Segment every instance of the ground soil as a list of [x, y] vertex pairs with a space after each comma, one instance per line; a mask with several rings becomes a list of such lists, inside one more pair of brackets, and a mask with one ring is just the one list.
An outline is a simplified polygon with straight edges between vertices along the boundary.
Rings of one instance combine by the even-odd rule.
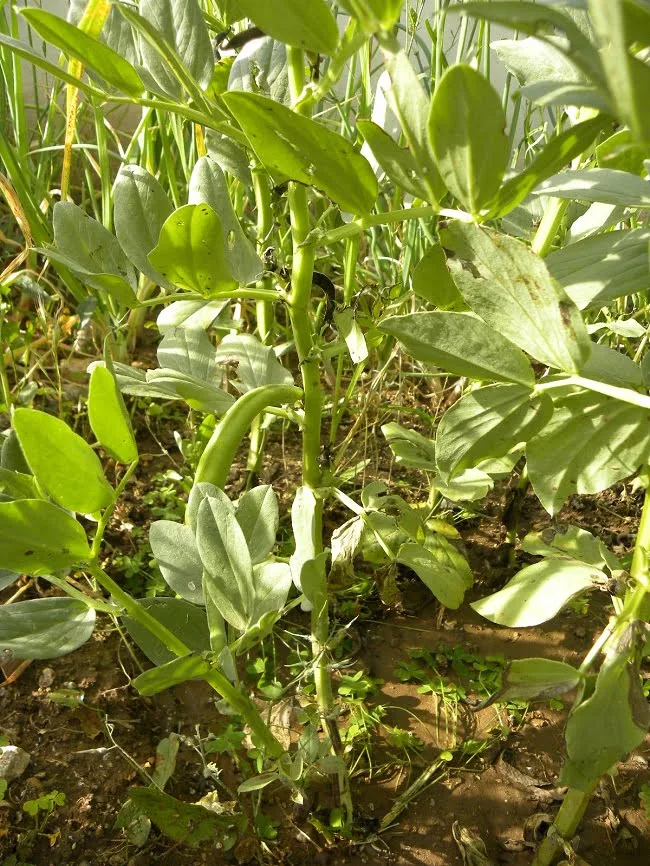
[[[386, 721], [412, 731], [425, 743], [421, 756], [410, 765], [387, 765], [385, 744], [379, 735], [373, 759], [377, 770], [360, 772], [353, 781], [359, 818], [357, 840], [330, 846], [308, 821], [308, 809], [296, 809], [281, 790], [267, 789], [264, 808], [280, 822], [278, 840], [264, 843], [246, 837], [227, 855], [208, 843], [195, 850], [172, 842], [154, 829], [142, 851], [126, 844], [122, 831], [114, 829], [115, 818], [129, 791], [154, 766], [157, 743], [172, 732], [187, 736], [221, 730], [228, 720], [217, 713], [212, 694], [202, 683], [189, 683], [150, 699], [140, 698], [130, 684], [142, 659], [105, 620], [89, 642], [68, 657], [30, 664], [15, 681], [0, 687], [0, 733], [32, 755], [28, 771], [9, 786], [5, 803], [0, 802], [0, 860], [13, 854], [35, 866], [145, 866], [150, 863], [171, 866], [260, 862], [283, 864], [396, 864], [400, 866], [480, 866], [482, 860], [464, 860], [452, 829], [464, 828], [484, 841], [490, 864], [522, 866], [531, 862], [535, 827], [556, 810], [561, 795], [555, 787], [562, 760], [565, 711], [533, 706], [523, 720], [509, 720], [501, 707], [476, 711], [461, 705], [451, 719], [433, 695], [419, 694], [416, 684], [400, 682], [394, 669], [410, 648], [463, 645], [483, 656], [498, 654], [517, 658], [541, 656], [578, 664], [607, 620], [606, 596], [593, 598], [586, 614], [572, 609], [542, 627], [515, 631], [491, 626], [465, 605], [458, 611], [442, 611], [422, 584], [404, 574], [400, 581], [401, 603], [388, 610], [373, 600], [352, 628], [355, 667], [385, 681], [369, 703], [390, 706]], [[650, 745], [650, 740], [621, 766], [619, 776], [604, 781], [591, 802], [575, 846], [590, 866], [636, 866], [650, 862], [650, 826], [640, 807], [639, 788], [650, 781]], [[483, 506], [481, 515], [458, 523], [476, 579], [469, 601], [501, 587], [518, 565], [509, 561], [501, 518], [507, 493], [503, 489]], [[556, 523], [575, 523], [596, 533], [620, 555], [633, 544], [639, 513], [639, 497], [623, 486], [602, 495], [572, 501]], [[390, 829], [378, 834], [379, 823], [398, 797], [440, 753], [465, 739], [490, 739], [495, 728], [507, 729], [506, 735], [472, 761], [452, 760], [409, 805]], [[212, 789], [196, 751], [184, 744], [166, 792], [192, 803]], [[52, 814], [41, 834], [28, 837], [34, 822], [20, 809], [23, 802], [55, 789], [65, 793], [67, 801]], [[273, 442], [261, 476], [283, 488], [290, 452], [279, 439]], [[154, 471], [154, 457], [144, 461], [130, 506], [117, 515], [122, 525], [142, 516], [141, 498]], [[524, 499], [520, 532], [547, 527], [550, 521], [531, 494]], [[231, 757], [217, 756], [223, 782], [232, 789], [242, 780], [237, 764]], [[83, 702], [75, 707], [52, 702], [61, 688], [83, 691]], [[327, 784], [309, 805], [318, 812], [335, 801]], [[115, 544], [120, 530], [113, 525]], [[0, 596], [5, 601], [15, 587]]]

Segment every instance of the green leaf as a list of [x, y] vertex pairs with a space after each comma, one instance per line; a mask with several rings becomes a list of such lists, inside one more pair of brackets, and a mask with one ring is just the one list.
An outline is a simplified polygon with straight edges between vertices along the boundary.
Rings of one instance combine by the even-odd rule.
[[14, 471], [0, 467], [0, 493], [5, 500], [28, 499], [35, 499], [42, 498], [35, 479], [33, 475]]
[[521, 570], [500, 591], [471, 604], [471, 608], [490, 621], [498, 624], [516, 628], [535, 626], [551, 619], [573, 598], [587, 591], [606, 584], [606, 577], [601, 571], [576, 560], [552, 558], [542, 560]]
[[148, 255], [156, 246], [164, 223], [173, 211], [173, 206], [162, 186], [149, 172], [137, 165], [125, 165], [119, 170], [114, 186], [114, 220], [116, 236], [123, 251], [135, 267], [158, 285], [172, 289], [172, 283], [166, 280], [149, 262]]
[[[156, 29], [164, 41], [171, 47], [183, 68], [195, 80], [199, 87], [205, 90], [211, 81], [214, 67], [214, 56], [209, 34], [199, 3], [195, 0], [140, 0], [139, 9], [140, 15]], [[149, 40], [143, 37], [139, 42], [143, 65], [148, 73], [163, 93], [179, 99], [184, 91], [179, 77], [153, 46]], [[126, 20], [132, 20], [131, 14]]]
[[258, 623], [265, 614], [281, 612], [286, 602], [288, 594], [292, 584], [292, 578], [290, 566], [284, 562], [267, 561], [255, 566], [254, 570], [253, 599], [250, 617], [250, 623]]
[[2, 447], [0, 454], [0, 466], [8, 471], [29, 474], [30, 470], [21, 448], [15, 430], [9, 430], [8, 435], [3, 438]]
[[622, 129], [613, 134], [596, 146], [595, 150], [598, 167], [624, 171], [641, 176], [645, 176], [644, 161], [646, 154], [646, 149], [637, 143], [630, 129]]
[[443, 537], [438, 536], [435, 547], [430, 544], [426, 547], [420, 544], [410, 543], [402, 545], [397, 556], [397, 561], [413, 570], [441, 603], [447, 608], [458, 609], [463, 602], [465, 591], [472, 585], [473, 579], [467, 562], [457, 548]]
[[449, 244], [462, 257], [471, 261], [479, 276], [459, 267], [455, 270], [454, 279], [466, 302], [487, 324], [542, 363], [566, 372], [577, 373], [590, 354], [591, 342], [578, 310], [561, 288], [553, 282], [542, 259], [519, 240], [490, 229], [456, 221], [444, 233], [443, 243]]
[[39, 499], [23, 499], [16, 502], [0, 502], [0, 561], [3, 567], [14, 572], [40, 576], [64, 569], [90, 560], [90, 550], [83, 527], [67, 513], [53, 504]]
[[540, 556], [567, 558], [577, 560], [599, 569], [606, 567], [613, 571], [619, 570], [621, 566], [616, 556], [608, 549], [604, 543], [589, 532], [579, 527], [568, 525], [564, 532], [556, 532], [551, 528], [538, 532], [528, 533], [521, 543], [521, 549], [530, 554]]
[[616, 386], [637, 389], [643, 385], [643, 378], [640, 365], [635, 363], [630, 357], [604, 344], [593, 344], [591, 354], [587, 362], [580, 371], [583, 377], [612, 384]]
[[[536, 4], [519, 0], [491, 0], [488, 4], [480, 0], [462, 5], [462, 15], [470, 15], [499, 23], [510, 29], [514, 29], [547, 42], [561, 51], [591, 79], [599, 84], [603, 78], [602, 68], [596, 49], [589, 38], [580, 28], [569, 14], [546, 4]], [[555, 27], [566, 35], [566, 41], [557, 39]]]
[[239, 7], [264, 33], [285, 44], [318, 54], [331, 55], [335, 53], [339, 40], [339, 35], [336, 21], [325, 0], [309, 0], [309, 5], [300, 0], [276, 0], [271, 4], [266, 0], [238, 0]]
[[198, 510], [196, 537], [198, 550], [204, 567], [204, 593], [211, 596], [216, 606], [226, 621], [240, 631], [246, 631], [252, 607], [253, 583], [253, 567], [245, 536], [231, 509], [220, 498], [209, 497], [202, 502]]
[[428, 200], [429, 193], [426, 187], [422, 182], [418, 165], [410, 150], [399, 146], [387, 132], [374, 122], [367, 120], [359, 120], [356, 125], [364, 138], [377, 162], [391, 182], [403, 191], [423, 200]]
[[576, 688], [583, 677], [578, 670], [566, 663], [542, 658], [531, 658], [527, 659], [514, 660], [509, 663], [503, 675], [502, 688], [489, 702], [517, 700], [528, 701], [536, 699], [545, 700], [562, 695]]
[[[129, 25], [120, 14], [119, 10], [113, 6], [109, 12], [99, 35], [99, 40], [126, 60], [133, 66], [137, 65], [139, 58], [133, 31]], [[78, 26], [82, 18], [87, 4], [87, 0], [71, 0], [66, 20], [73, 25]]]
[[90, 217], [71, 202], [57, 202], [53, 209], [53, 230], [56, 249], [48, 248], [42, 252], [69, 267], [89, 286], [105, 291], [127, 306], [134, 306], [137, 302], [135, 291], [137, 283], [134, 271], [115, 237], [100, 223]]
[[579, 309], [598, 309], [609, 304], [614, 299], [646, 290], [650, 284], [650, 269], [648, 259], [648, 244], [650, 240], [650, 230], [645, 229], [611, 231], [589, 237], [553, 252], [545, 260], [551, 275], [563, 288]]
[[343, 210], [356, 214], [370, 212], [377, 196], [377, 180], [368, 161], [356, 151], [350, 142], [328, 128], [265, 97], [256, 94], [240, 92], [229, 92], [222, 97], [227, 107], [234, 115], [249, 140], [251, 147], [278, 184], [289, 179], [318, 188], [337, 203]]
[[196, 536], [198, 525], [198, 515], [199, 509], [204, 500], [210, 498], [216, 498], [220, 499], [223, 505], [235, 515], [235, 507], [223, 490], [211, 483], [205, 482], [194, 483], [190, 491], [186, 512], [186, 524], [190, 526]]
[[148, 670], [141, 674], [133, 680], [132, 684], [142, 696], [152, 696], [181, 683], [191, 680], [203, 678], [213, 670], [212, 664], [200, 655], [193, 653], [183, 657], [172, 659], [171, 661]]
[[100, 445], [113, 457], [121, 463], [131, 463], [138, 459], [138, 451], [129, 417], [114, 375], [106, 367], [97, 365], [92, 371], [89, 386], [88, 413], [90, 425]]
[[544, 508], [551, 514], [556, 514], [570, 496], [576, 493], [583, 495], [601, 492], [621, 480], [635, 473], [639, 466], [647, 460], [650, 449], [650, 430], [647, 410], [592, 392], [579, 392], [557, 400], [553, 417], [543, 430], [527, 444], [527, 463], [531, 483]]
[[[71, 652], [89, 639], [94, 629], [95, 619], [95, 610], [81, 601], [70, 598], [41, 598], [0, 606], [0, 654], [8, 652], [13, 659], [46, 659], [55, 658]], [[41, 527], [36, 527], [37, 533]]]
[[510, 150], [508, 139], [505, 133], [506, 121], [501, 99], [489, 82], [478, 72], [469, 66], [458, 64], [448, 69], [437, 86], [431, 105], [429, 132], [434, 153], [441, 176], [451, 192], [471, 213], [478, 214], [496, 195], [509, 162]]
[[[318, 537], [318, 526], [319, 502], [313, 490], [307, 486], [300, 486], [296, 491], [291, 510], [291, 517], [293, 537], [295, 549], [290, 559], [290, 564], [293, 582], [298, 589], [304, 592], [301, 582], [303, 565], [308, 562], [314, 561], [319, 550]], [[311, 610], [308, 599], [303, 605], [303, 610]]]
[[149, 531], [149, 541], [159, 568], [165, 580], [173, 591], [187, 601], [200, 605], [204, 604], [202, 584], [203, 566], [197, 549], [193, 531], [190, 526], [167, 520], [159, 520], [152, 524]]
[[248, 187], [252, 187], [252, 178], [248, 155], [245, 148], [227, 136], [212, 130], [207, 130], [206, 139], [208, 155], [221, 166], [223, 170], [239, 180]]
[[[181, 599], [159, 597], [138, 599], [138, 604], [168, 629], [190, 649], [199, 653], [210, 650], [210, 639], [206, 614], [204, 609]], [[128, 615], [124, 615], [123, 621], [132, 639], [154, 665], [163, 665], [177, 657], [162, 642], [152, 635], [150, 631]]]
[[370, 33], [379, 30], [390, 31], [400, 19], [401, 12], [404, 5], [404, 0], [341, 0], [340, 5], [348, 12], [356, 17], [364, 30]]
[[484, 498], [494, 487], [494, 481], [487, 473], [477, 468], [469, 468], [445, 483], [440, 479], [435, 479], [435, 486], [438, 493], [446, 499], [452, 502], [476, 501]]
[[163, 336], [177, 328], [182, 328], [189, 331], [198, 330], [207, 330], [229, 304], [229, 299], [216, 299], [217, 300], [176, 301], [164, 307], [159, 314], [156, 323], [159, 331]]
[[461, 309], [465, 307], [464, 301], [453, 280], [447, 266], [443, 249], [440, 243], [435, 243], [427, 250], [414, 269], [412, 276], [412, 286], [415, 294], [432, 304], [442, 309]]
[[262, 562], [267, 558], [274, 546], [279, 523], [279, 511], [277, 497], [271, 485], [262, 485], [245, 492], [239, 500], [236, 511], [236, 519], [242, 530], [254, 565]]
[[429, 134], [430, 99], [413, 67], [407, 54], [395, 37], [384, 37], [381, 42], [385, 66], [390, 78], [391, 87], [386, 94], [391, 110], [397, 118], [416, 164], [421, 182], [427, 191], [426, 200], [434, 204], [440, 201], [447, 191], [439, 172], [433, 152]]
[[566, 54], [551, 44], [534, 37], [528, 37], [524, 39], [505, 39], [492, 42], [491, 47], [508, 71], [512, 73], [521, 87], [526, 87], [532, 84], [552, 82], [560, 84], [575, 84], [588, 85], [590, 81], [586, 75], [578, 69]]
[[433, 440], [427, 438], [415, 430], [407, 429], [394, 422], [389, 422], [381, 427], [382, 432], [398, 463], [427, 471], [436, 471], [435, 453], [435, 446]]
[[232, 288], [233, 280], [226, 256], [225, 236], [221, 219], [208, 204], [183, 206], [172, 213], [163, 224], [157, 245], [148, 256], [151, 265], [159, 271], [166, 280], [181, 288], [207, 295], [216, 290]]
[[188, 204], [208, 204], [220, 219], [226, 241], [225, 256], [229, 272], [238, 283], [250, 283], [260, 276], [263, 269], [262, 263], [256, 253], [252, 244], [243, 231], [234, 211], [225, 177], [218, 163], [208, 157], [203, 157], [196, 163], [190, 178], [188, 197]]
[[549, 420], [553, 413], [553, 404], [547, 394], [531, 400], [531, 392], [526, 388], [512, 384], [486, 386], [468, 392], [445, 412], [438, 427], [436, 438], [436, 464], [445, 479], [464, 469], [477, 466], [482, 459], [503, 457], [519, 442], [525, 442], [539, 431]]
[[236, 825], [236, 819], [224, 813], [220, 814], [201, 806], [182, 802], [153, 787], [129, 789], [129, 797], [139, 810], [160, 830], [172, 840], [195, 847], [204, 842], [214, 842], [220, 833], [232, 830]]
[[229, 75], [227, 90], [238, 90], [259, 93], [288, 106], [290, 102], [287, 55], [285, 44], [269, 37], [254, 40], [242, 49], [234, 60]]
[[575, 125], [550, 139], [533, 161], [520, 173], [509, 179], [502, 184], [490, 207], [490, 218], [500, 218], [518, 205], [542, 182], [561, 170], [574, 159], [587, 151], [607, 124], [607, 120], [601, 117], [596, 117]]
[[573, 709], [569, 717], [565, 734], [568, 758], [561, 773], [559, 784], [590, 793], [596, 781], [605, 774], [610, 772], [616, 763], [623, 760], [644, 741], [650, 724], [650, 708], [642, 690], [638, 664], [633, 659], [633, 651], [624, 649], [626, 642], [623, 638], [618, 649], [610, 650], [600, 670], [593, 694]]
[[357, 321], [354, 309], [350, 306], [345, 309], [335, 312], [333, 317], [334, 323], [339, 334], [345, 342], [351, 359], [354, 364], [358, 364], [367, 360], [368, 356], [368, 348], [364, 334]]
[[604, 203], [629, 207], [637, 207], [646, 208], [650, 206], [650, 183], [637, 176], [622, 171], [600, 168], [567, 170], [553, 176], [544, 182], [534, 191], [534, 195], [545, 195], [565, 199]]
[[251, 334], [231, 334], [224, 337], [217, 350], [216, 358], [221, 365], [233, 365], [236, 370], [237, 379], [232, 383], [239, 392], [244, 393], [265, 385], [282, 384], [293, 385], [292, 373], [281, 365], [272, 347], [266, 346], [255, 336]]
[[35, 31], [47, 42], [57, 47], [67, 55], [78, 60], [84, 65], [93, 70], [111, 86], [133, 97], [141, 96], [146, 89], [136, 69], [126, 60], [111, 48], [69, 23], [64, 19], [42, 9], [31, 8], [19, 10], [21, 14]]
[[524, 354], [509, 341], [471, 313], [441, 312], [423, 312], [387, 318], [380, 323], [379, 329], [397, 338], [402, 344], [406, 352], [420, 361], [431, 363], [454, 375], [467, 376], [479, 380], [513, 382], [532, 388], [534, 384], [533, 370]]
[[[0, 567], [0, 591], [1, 591], [12, 585], [20, 576], [20, 574], [16, 572], [6, 569]], [[0, 543], [1, 546], [1, 540]]]
[[[625, 16], [625, 5], [623, 0], [589, 0], [588, 7], [607, 81], [609, 93], [621, 121], [628, 126], [635, 136], [646, 148], [650, 147], [650, 112], [647, 101], [647, 94], [650, 87], [650, 69], [644, 61], [628, 52]], [[630, 40], [634, 40], [633, 33]]]
[[13, 424], [29, 467], [39, 482], [55, 502], [64, 508], [84, 514], [92, 514], [112, 504], [114, 495], [113, 490], [104, 477], [100, 461], [96, 454], [86, 442], [69, 428], [63, 421], [39, 410], [20, 408], [14, 412]]

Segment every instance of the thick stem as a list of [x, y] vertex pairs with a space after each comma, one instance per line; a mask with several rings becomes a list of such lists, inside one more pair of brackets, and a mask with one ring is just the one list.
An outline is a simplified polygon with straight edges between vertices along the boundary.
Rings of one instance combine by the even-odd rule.
[[[606, 645], [605, 639], [626, 623], [647, 617], [650, 612], [648, 608], [650, 585], [650, 568], [649, 563], [650, 541], [650, 491], [646, 489], [645, 499], [635, 545], [630, 573], [636, 584], [628, 590], [623, 607], [610, 628], [605, 631], [600, 642], [602, 647]], [[564, 799], [551, 830], [540, 846], [531, 866], [552, 866], [564, 851], [564, 843], [570, 842], [576, 831], [588, 805], [592, 793], [598, 783], [597, 779], [593, 784], [589, 793], [570, 788], [565, 795]], [[588, 656], [593, 659], [593, 652]]]
[[[290, 182], [288, 191], [293, 249], [291, 287], [289, 309], [291, 325], [301, 370], [304, 395], [304, 414], [302, 436], [302, 481], [304, 486], [317, 489], [321, 481], [320, 453], [321, 449], [321, 424], [323, 403], [320, 362], [315, 350], [314, 334], [310, 313], [315, 251], [314, 246], [302, 246], [310, 231], [310, 223], [307, 189], [299, 184]], [[322, 599], [314, 605], [312, 616], [312, 648], [314, 656], [314, 676], [319, 712], [333, 751], [341, 757], [342, 749], [334, 713], [335, 707], [328, 661], [329, 621], [327, 586], [323, 585]], [[301, 50], [288, 47], [288, 67], [292, 102], [295, 109], [305, 111], [308, 107], [297, 105], [304, 83], [304, 58]], [[343, 764], [338, 776], [340, 801], [345, 813], [346, 828], [352, 824], [353, 810], [347, 769]], [[314, 519], [313, 535], [316, 556], [322, 551], [322, 500], [318, 499]]]
[[[190, 648], [178, 638], [117, 584], [98, 564], [92, 562], [85, 568], [94, 578], [113, 598], [126, 614], [146, 629], [170, 651], [179, 657], [187, 655], [191, 652]], [[207, 681], [220, 696], [227, 701], [234, 711], [244, 719], [269, 757], [278, 758], [285, 752], [284, 747], [271, 733], [253, 702], [242, 692], [232, 685], [224, 675], [217, 671], [213, 671], [206, 677]]]

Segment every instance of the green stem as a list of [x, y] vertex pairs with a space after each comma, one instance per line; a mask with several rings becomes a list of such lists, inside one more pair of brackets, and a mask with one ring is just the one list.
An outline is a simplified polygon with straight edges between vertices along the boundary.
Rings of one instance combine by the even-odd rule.
[[595, 785], [588, 793], [574, 789], [569, 789], [564, 797], [562, 805], [548, 834], [539, 847], [532, 862], [531, 866], [552, 866], [564, 852], [566, 843], [570, 843], [584, 815]]
[[[95, 561], [88, 564], [85, 568], [103, 588], [108, 592], [127, 615], [146, 629], [170, 651], [179, 657], [187, 656], [192, 650], [178, 638], [117, 584]], [[236, 713], [242, 717], [268, 755], [273, 758], [279, 758], [285, 751], [280, 742], [274, 737], [251, 700], [234, 686], [219, 671], [212, 671], [205, 679], [218, 694], [227, 701]]]
[[225, 485], [238, 448], [255, 418], [269, 406], [278, 406], [297, 401], [302, 394], [301, 389], [290, 385], [266, 385], [252, 390], [241, 396], [225, 414], [215, 429], [200, 459], [195, 477], [195, 483], [208, 482], [222, 489]]
[[117, 504], [118, 500], [135, 471], [138, 464], [137, 458], [128, 468], [115, 490], [113, 501], [103, 512], [98, 523], [91, 550], [94, 559], [98, 556], [105, 530]]
[[545, 210], [544, 215], [533, 240], [531, 247], [533, 251], [542, 257], [547, 255], [557, 234], [568, 207], [569, 203], [569, 199], [551, 199]]
[[351, 221], [345, 225], [329, 231], [323, 232], [317, 229], [311, 232], [303, 241], [303, 246], [328, 246], [336, 242], [359, 235], [371, 227], [390, 224], [407, 220], [440, 216], [452, 219], [458, 219], [465, 222], [473, 222], [472, 216], [463, 211], [452, 209], [443, 209], [427, 205], [402, 209], [363, 216]]
[[[598, 641], [601, 647], [605, 646], [610, 636], [628, 623], [650, 615], [648, 608], [648, 594], [650, 590], [650, 567], [649, 563], [650, 541], [650, 491], [646, 488], [644, 504], [637, 534], [630, 573], [636, 584], [628, 590], [623, 608]], [[563, 853], [566, 845], [574, 836], [598, 781], [596, 779], [588, 792], [570, 788], [565, 795], [564, 799], [551, 830], [540, 846], [531, 866], [552, 866]], [[581, 668], [582, 672], [594, 660], [593, 650]]]
[[[289, 312], [293, 335], [301, 370], [304, 395], [304, 418], [302, 434], [302, 482], [305, 487], [318, 489], [321, 479], [320, 455], [321, 449], [321, 427], [323, 403], [320, 362], [316, 351], [313, 328], [310, 314], [315, 252], [314, 246], [304, 244], [310, 230], [310, 222], [307, 189], [299, 184], [290, 182], [288, 193], [293, 248], [291, 290], [289, 298]], [[327, 587], [325, 581], [320, 602], [314, 604], [312, 612], [312, 651], [314, 658], [314, 677], [319, 713], [333, 752], [341, 757], [342, 751], [340, 737], [334, 714], [335, 705], [328, 662], [329, 618]], [[289, 47], [287, 51], [290, 88], [294, 110], [307, 112], [307, 105], [298, 106], [304, 83], [304, 59], [302, 50]], [[345, 813], [345, 826], [350, 827], [354, 816], [347, 768], [343, 764], [338, 776], [340, 801]], [[322, 552], [322, 499], [318, 496], [314, 517], [313, 537], [316, 557]]]

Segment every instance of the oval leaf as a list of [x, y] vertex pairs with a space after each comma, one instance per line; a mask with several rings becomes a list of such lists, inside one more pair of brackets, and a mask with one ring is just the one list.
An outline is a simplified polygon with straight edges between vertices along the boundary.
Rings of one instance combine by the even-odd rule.
[[104, 477], [99, 457], [84, 440], [70, 429], [63, 421], [39, 410], [20, 408], [14, 413], [13, 424], [23, 452], [31, 470], [53, 500], [64, 508], [84, 514], [91, 514], [105, 508], [113, 501], [114, 492]]
[[242, 128], [257, 156], [278, 183], [293, 180], [320, 189], [344, 210], [351, 213], [368, 213], [374, 204], [378, 192], [377, 179], [368, 161], [343, 137], [324, 126], [270, 99], [256, 94], [240, 92], [230, 92], [223, 95], [224, 101]]
[[66, 512], [52, 503], [42, 500], [21, 499], [14, 502], [0, 503], [0, 566], [11, 571], [36, 576], [45, 575], [88, 561], [91, 555], [85, 532], [80, 524]]
[[208, 204], [183, 206], [172, 213], [163, 224], [157, 245], [148, 256], [151, 265], [169, 282], [179, 287], [207, 295], [218, 289], [232, 286], [233, 280], [226, 258], [224, 230], [220, 218]]
[[94, 629], [95, 619], [95, 611], [79, 599], [65, 598], [45, 598], [23, 601], [10, 605], [0, 606], [0, 655], [8, 651], [13, 659], [46, 659], [59, 657], [73, 651], [89, 639]]
[[454, 375], [467, 376], [479, 380], [513, 382], [532, 388], [534, 384], [534, 374], [531, 366], [524, 354], [509, 341], [472, 314], [449, 312], [422, 312], [387, 318], [382, 321], [378, 328], [397, 338], [407, 352], [418, 360], [430, 363]]
[[439, 82], [432, 101], [429, 128], [432, 146], [442, 178], [454, 196], [474, 215], [490, 203], [498, 191], [509, 160], [510, 148], [505, 132], [506, 120], [500, 97], [486, 78], [471, 67], [461, 64], [450, 67]]
[[472, 608], [485, 618], [493, 622], [510, 627], [527, 627], [537, 625], [553, 618], [571, 599], [584, 592], [606, 583], [606, 578], [602, 571], [575, 560], [553, 558], [544, 560], [524, 568], [511, 579], [502, 590], [471, 604]]
[[149, 533], [150, 544], [160, 570], [165, 580], [172, 590], [186, 600], [196, 604], [204, 604], [202, 584], [203, 567], [196, 545], [193, 532], [190, 526], [166, 520], [160, 520], [152, 524]]
[[239, 8], [249, 18], [266, 34], [288, 45], [318, 54], [332, 55], [336, 50], [339, 40], [338, 28], [334, 17], [325, 0], [309, 0], [308, 5], [302, 0], [274, 0], [273, 4], [265, 0], [237, 0]]
[[138, 451], [128, 415], [114, 375], [105, 367], [97, 365], [93, 370], [90, 379], [88, 403], [88, 414], [91, 427], [100, 445], [115, 459], [123, 463], [130, 463], [138, 459]]

